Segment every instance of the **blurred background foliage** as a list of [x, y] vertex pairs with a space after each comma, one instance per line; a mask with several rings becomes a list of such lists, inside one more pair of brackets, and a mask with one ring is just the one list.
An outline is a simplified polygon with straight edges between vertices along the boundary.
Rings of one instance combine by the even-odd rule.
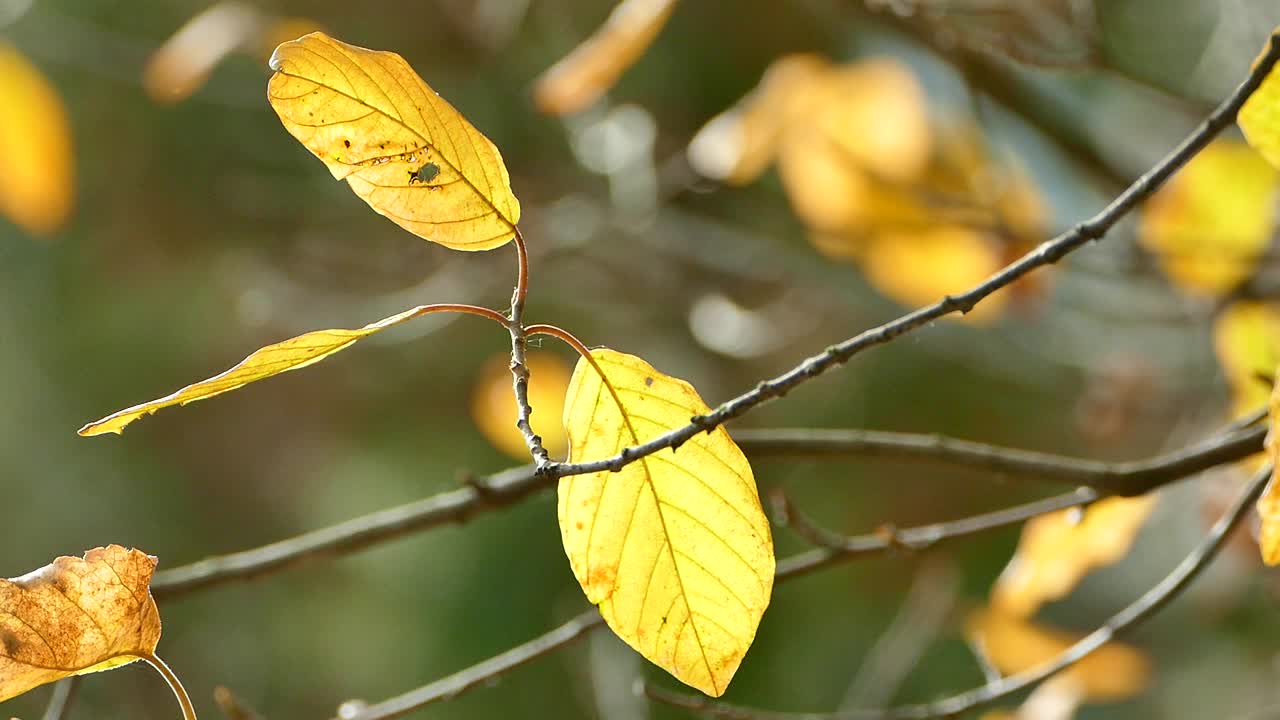
[[[0, 197], [0, 458], [5, 512], [0, 574], [13, 575], [106, 542], [136, 546], [161, 557], [161, 569], [267, 542], [458, 486], [464, 476], [512, 466], [501, 437], [505, 407], [489, 400], [493, 357], [504, 354], [506, 335], [472, 318], [418, 320], [315, 367], [140, 423], [121, 438], [78, 439], [80, 424], [222, 370], [259, 346], [320, 327], [354, 327], [426, 301], [506, 305], [514, 278], [515, 250], [466, 255], [423, 243], [370, 211], [283, 131], [263, 95], [272, 45], [317, 27], [358, 45], [395, 50], [501, 148], [523, 207], [533, 272], [527, 319], [569, 327], [585, 341], [640, 354], [717, 404], [836, 341], [972, 281], [1089, 213], [1157, 160], [1242, 78], [1280, 14], [1272, 0], [800, 0], [679, 3], [649, 49], [603, 98], [565, 119], [538, 112], [534, 81], [605, 20], [611, 5], [587, 0], [433, 0], [414, 3], [281, 0], [218, 5], [224, 17], [157, 61], [156, 50], [211, 3], [194, 0], [0, 0]], [[1228, 149], [1175, 199], [999, 298], [997, 311], [937, 325], [872, 353], [737, 422], [736, 427], [850, 427], [925, 432], [1107, 460], [1140, 458], [1182, 446], [1250, 408], [1233, 395], [1264, 397], [1241, 355], [1271, 357], [1268, 337], [1214, 342], [1214, 320], [1238, 298], [1265, 301], [1273, 292], [1274, 172], [1233, 167]], [[532, 637], [583, 608], [559, 544], [551, 493], [516, 507], [344, 557], [166, 602], [162, 652], [212, 718], [212, 687], [224, 683], [269, 718], [326, 717], [345, 699], [377, 700], [428, 682]], [[770, 707], [817, 710], [931, 698], [983, 682], [963, 633], [1018, 542], [1014, 530], [962, 541], [925, 557], [889, 554], [781, 585], [727, 699]], [[1079, 717], [1247, 717], [1277, 706], [1276, 587], [1247, 536], [1191, 592], [1131, 638], [1153, 670], [1148, 691], [1122, 704], [1087, 706]], [[827, 526], [850, 533], [957, 517], [1049, 494], [1057, 488], [924, 465], [788, 460], [755, 462], [761, 490], [781, 487]], [[417, 717], [669, 717], [630, 694], [632, 677], [661, 675], [604, 633]], [[803, 53], [833, 78], [888, 64], [908, 80], [783, 100], [760, 89], [755, 101], [779, 128], [817, 122], [834, 106], [859, 117], [835, 120], [860, 175], [792, 137], [749, 178], [685, 150], [703, 125], [741, 103], [778, 59]], [[1162, 491], [1131, 553], [1037, 615], [1058, 628], [1084, 633], [1162, 576], [1205, 530], [1242, 478], [1228, 470]], [[141, 668], [86, 678], [71, 717], [170, 718], [174, 709], [160, 680]], [[926, 149], [870, 142], [884, 107], [921, 113]], [[546, 341], [532, 382], [561, 383], [572, 353]], [[0, 716], [38, 717], [47, 690], [6, 703]], [[779, 557], [805, 548], [793, 534], [777, 530]], [[70, 146], [58, 140], [58, 102], [65, 104]], [[1227, 201], [1238, 224], [1202, 216]], [[554, 421], [554, 390], [534, 418]]]

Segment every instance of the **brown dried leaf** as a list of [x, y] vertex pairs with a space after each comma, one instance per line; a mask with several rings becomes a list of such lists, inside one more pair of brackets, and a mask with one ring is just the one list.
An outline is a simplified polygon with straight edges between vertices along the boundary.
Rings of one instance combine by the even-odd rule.
[[161, 621], [148, 587], [158, 560], [138, 550], [113, 545], [90, 550], [81, 558], [59, 557], [51, 564], [21, 577], [0, 581], [0, 701], [7, 700], [40, 685], [73, 675], [105, 670], [145, 658], [153, 657], [161, 632]]

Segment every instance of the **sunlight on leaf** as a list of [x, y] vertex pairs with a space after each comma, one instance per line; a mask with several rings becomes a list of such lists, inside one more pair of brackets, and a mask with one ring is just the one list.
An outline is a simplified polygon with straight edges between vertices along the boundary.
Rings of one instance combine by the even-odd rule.
[[114, 545], [89, 551], [82, 558], [58, 557], [53, 563], [21, 577], [0, 581], [0, 702], [39, 686], [68, 676], [111, 669], [153, 655], [162, 632], [159, 614], [148, 587], [158, 560], [144, 553]]
[[[516, 459], [528, 461], [530, 457], [524, 437], [516, 426], [517, 414], [513, 393], [509, 354], [499, 353], [485, 363], [478, 374], [471, 405], [472, 417], [480, 431], [491, 444]], [[540, 436], [550, 456], [554, 458], [562, 458], [567, 450], [567, 440], [561, 420], [563, 414], [565, 394], [571, 378], [571, 369], [553, 353], [529, 351], [525, 359], [530, 372], [529, 400], [534, 412], [529, 418], [534, 432]]]
[[[993, 667], [1006, 676], [1029, 670], [1053, 659], [1084, 636], [1041, 627], [1022, 618], [992, 609], [983, 609], [972, 614], [966, 622], [966, 634], [977, 652]], [[1145, 655], [1133, 647], [1113, 641], [1104, 645], [1061, 672], [1048, 682], [1062, 683], [1054, 692], [1073, 695], [1082, 702], [1113, 702], [1128, 699], [1143, 691], [1150, 684], [1151, 666]]]
[[84, 437], [108, 433], [120, 434], [128, 424], [160, 409], [206, 399], [285, 372], [302, 368], [315, 363], [348, 347], [360, 339], [419, 316], [430, 311], [431, 306], [420, 306], [357, 329], [334, 329], [314, 331], [259, 349], [231, 368], [213, 377], [185, 387], [167, 396], [122, 410], [84, 426], [78, 433]]
[[455, 109], [432, 90], [398, 54], [351, 46], [318, 32], [278, 46], [269, 63], [275, 73], [269, 82], [268, 97], [286, 129], [324, 163], [336, 179], [345, 179], [356, 194], [378, 212], [419, 237], [454, 249], [479, 251], [498, 247], [512, 240], [521, 212], [499, 150]]
[[0, 41], [0, 126], [0, 213], [31, 234], [45, 236], [52, 234], [64, 225], [72, 209], [75, 187], [72, 136], [66, 109], [58, 92], [45, 76], [18, 50]]
[[1270, 244], [1276, 225], [1276, 206], [1279, 174], [1248, 146], [1239, 142], [1221, 141], [1212, 144], [1196, 156], [1143, 206], [1138, 236], [1141, 244], [1155, 255], [1161, 267], [1174, 283], [1185, 290], [1215, 295], [1229, 291], [1247, 279]]
[[[1237, 114], [1237, 122], [1247, 141], [1274, 167], [1280, 168], [1280, 65], [1271, 70], [1260, 86], [1243, 105]], [[1264, 48], [1259, 59], [1268, 51]]]
[[604, 24], [590, 37], [539, 77], [534, 88], [534, 103], [541, 112], [553, 115], [571, 115], [587, 108], [612, 87], [626, 70], [636, 63], [648, 48], [666, 23], [678, 0], [622, 0], [612, 11]]
[[[665, 450], [632, 463], [616, 473], [605, 472], [561, 478], [559, 485], [559, 519], [564, 546], [573, 570], [588, 597], [619, 637], [679, 680], [712, 696], [722, 695], [750, 645], [771, 595], [775, 565], [769, 525], [761, 507], [752, 471], [744, 455], [721, 426], [708, 433], [700, 433], [673, 452]], [[688, 423], [690, 417], [710, 411], [689, 383], [660, 373], [638, 357], [598, 348], [590, 353], [607, 378], [605, 382], [587, 360], [579, 360], [566, 396], [564, 423], [570, 439], [569, 463], [601, 459]]]
[[992, 590], [991, 604], [1004, 613], [1022, 617], [1031, 616], [1043, 603], [1064, 597], [1092, 570], [1116, 563], [1125, 556], [1155, 503], [1154, 494], [1131, 498], [1113, 497], [1097, 501], [1082, 512], [1070, 509], [1039, 516], [1025, 523], [1016, 553], [997, 580]]

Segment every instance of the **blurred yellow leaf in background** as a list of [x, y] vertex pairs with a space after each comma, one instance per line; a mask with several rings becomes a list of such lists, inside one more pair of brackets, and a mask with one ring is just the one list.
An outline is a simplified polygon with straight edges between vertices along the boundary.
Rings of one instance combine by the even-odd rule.
[[354, 192], [379, 213], [418, 236], [454, 249], [476, 251], [497, 248], [514, 238], [521, 207], [512, 192], [507, 169], [496, 146], [424, 82], [400, 55], [349, 45], [318, 32], [280, 45], [272, 56], [268, 97], [286, 129], [327, 165], [334, 178], [347, 181]]
[[1172, 177], [1142, 208], [1138, 236], [1140, 243], [1155, 255], [1162, 269], [1176, 285], [1188, 291], [1216, 295], [1229, 291], [1248, 278], [1269, 246], [1276, 226], [1277, 171], [1246, 144], [1230, 141], [1218, 141], [1205, 148]]
[[[598, 605], [606, 622], [622, 640], [681, 681], [713, 697], [722, 695], [751, 644], [771, 595], [775, 566], [770, 526], [762, 510], [750, 464], [722, 426], [693, 437], [674, 451], [664, 450], [627, 465], [618, 472], [603, 472], [561, 478], [558, 490], [558, 513], [565, 553], [589, 601]], [[570, 438], [570, 463], [602, 459], [687, 424], [690, 417], [710, 411], [689, 383], [663, 374], [638, 357], [603, 348], [590, 351], [603, 376], [585, 359], [579, 360], [566, 397], [564, 424]]]
[[48, 236], [62, 227], [71, 213], [75, 191], [75, 175], [72, 133], [66, 109], [58, 92], [44, 75], [16, 48], [0, 42], [0, 213], [32, 235]]
[[1065, 597], [1091, 570], [1116, 563], [1126, 555], [1155, 503], [1154, 494], [1135, 497], [1112, 497], [1101, 500], [1082, 510], [1068, 509], [1036, 517], [1024, 525], [1017, 551], [992, 588], [991, 604], [1003, 613], [1020, 617], [1030, 617], [1043, 603]]
[[148, 588], [158, 560], [140, 551], [114, 545], [89, 551], [81, 558], [59, 557], [51, 564], [18, 578], [0, 581], [0, 702], [38, 686], [72, 675], [101, 671], [153, 656], [161, 633], [160, 615]]
[[1270, 388], [1267, 379], [1273, 377], [1280, 362], [1280, 306], [1254, 301], [1243, 301], [1230, 304], [1215, 317], [1213, 328], [1214, 348], [1232, 395], [1232, 416], [1238, 418], [1263, 408], [1270, 399]]
[[604, 24], [590, 37], [537, 78], [534, 90], [534, 102], [540, 112], [555, 115], [571, 115], [587, 108], [615, 85], [623, 73], [639, 60], [666, 23], [678, 0], [622, 0], [614, 8]]
[[[989, 663], [1005, 676], [1029, 670], [1054, 659], [1084, 636], [1041, 627], [1022, 618], [992, 609], [982, 609], [972, 614], [966, 622], [966, 633], [974, 647]], [[1113, 641], [1104, 645], [1046, 682], [1058, 684], [1057, 692], [1073, 695], [1078, 702], [1113, 702], [1128, 699], [1143, 691], [1150, 683], [1150, 663], [1144, 654], [1129, 645]]]
[[[472, 417], [484, 437], [498, 449], [519, 460], [529, 461], [530, 457], [523, 435], [516, 426], [517, 414], [513, 393], [509, 354], [499, 353], [486, 362], [479, 371], [472, 396]], [[542, 438], [543, 444], [552, 458], [563, 458], [567, 450], [567, 440], [561, 420], [563, 415], [565, 396], [571, 377], [571, 369], [553, 353], [531, 351], [526, 353], [526, 364], [530, 372], [529, 400], [534, 413], [529, 418], [534, 432]]]
[[[903, 305], [913, 307], [926, 305], [947, 294], [960, 292], [980, 283], [1004, 265], [1004, 259], [999, 251], [980, 233], [963, 226], [938, 226], [912, 234], [887, 232], [876, 237], [866, 248], [862, 266], [869, 282], [886, 295]], [[1000, 312], [1008, 298], [1008, 294], [996, 294], [977, 305], [968, 316], [977, 319], [990, 319]]]

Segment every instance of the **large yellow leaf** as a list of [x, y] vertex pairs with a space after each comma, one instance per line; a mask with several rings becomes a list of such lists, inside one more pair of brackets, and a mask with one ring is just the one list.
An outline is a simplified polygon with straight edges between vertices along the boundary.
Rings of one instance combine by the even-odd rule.
[[[722, 695], [751, 643], [771, 594], [775, 564], [769, 525], [762, 510], [750, 465], [724, 429], [720, 427], [692, 438], [674, 452], [663, 451], [634, 462], [617, 472], [564, 477], [559, 483], [559, 518], [565, 551], [589, 601], [598, 605], [606, 622], [629, 645], [685, 683], [713, 696]], [[567, 393], [564, 420], [570, 441], [570, 463], [600, 459], [684, 425], [709, 409], [687, 382], [662, 374], [638, 357], [598, 348], [590, 353], [604, 378], [586, 360], [579, 360]]]
[[1093, 504], [1082, 513], [1069, 509], [1040, 516], [1026, 523], [1015, 555], [996, 582], [992, 592], [991, 604], [1007, 614], [1024, 617], [1030, 616], [1045, 602], [1065, 597], [1092, 569], [1113, 564], [1125, 556], [1154, 505], [1154, 494], [1131, 498], [1111, 497]]
[[1138, 235], [1140, 243], [1155, 255], [1161, 267], [1174, 283], [1187, 290], [1210, 294], [1220, 294], [1231, 290], [1249, 276], [1269, 245], [1276, 226], [1276, 212], [1280, 175], [1251, 148], [1240, 142], [1220, 141], [1212, 144], [1195, 157], [1143, 206]]
[[79, 435], [88, 436], [110, 433], [120, 434], [127, 425], [162, 408], [198, 401], [240, 388], [247, 384], [289, 371], [306, 367], [346, 348], [360, 339], [428, 312], [432, 306], [420, 306], [357, 329], [329, 329], [310, 332], [257, 350], [231, 368], [215, 376], [188, 386], [161, 398], [130, 407], [88, 424], [79, 430]]
[[603, 26], [590, 37], [539, 77], [534, 87], [534, 101], [540, 111], [555, 115], [570, 115], [587, 108], [616, 83], [620, 76], [642, 56], [670, 17], [678, 0], [621, 0], [613, 10]]
[[436, 94], [398, 54], [355, 47], [316, 32], [278, 46], [269, 64], [276, 71], [269, 82], [268, 97], [286, 129], [326, 164], [336, 179], [346, 179], [353, 191], [375, 210], [420, 237], [458, 250], [489, 250], [512, 240], [521, 213], [498, 149], [447, 102]]
[[105, 670], [153, 655], [161, 633], [160, 616], [148, 586], [158, 560], [144, 553], [114, 545], [89, 551], [82, 558], [58, 557], [53, 563], [21, 577], [0, 581], [0, 702], [66, 676]]
[[0, 115], [0, 213], [32, 234], [47, 235], [61, 228], [70, 213], [74, 195], [74, 165], [70, 125], [64, 105], [58, 93], [41, 72], [13, 47], [0, 42]]
[[[500, 353], [485, 363], [480, 370], [472, 396], [472, 416], [479, 430], [495, 447], [517, 459], [528, 461], [530, 457], [524, 436], [517, 427], [517, 411], [513, 396], [509, 354]], [[525, 361], [531, 375], [528, 387], [529, 402], [533, 410], [530, 420], [533, 431], [541, 437], [544, 447], [552, 458], [562, 457], [567, 449], [567, 441], [560, 420], [563, 414], [565, 394], [571, 375], [570, 369], [559, 357], [549, 352], [530, 351], [526, 355]]]

